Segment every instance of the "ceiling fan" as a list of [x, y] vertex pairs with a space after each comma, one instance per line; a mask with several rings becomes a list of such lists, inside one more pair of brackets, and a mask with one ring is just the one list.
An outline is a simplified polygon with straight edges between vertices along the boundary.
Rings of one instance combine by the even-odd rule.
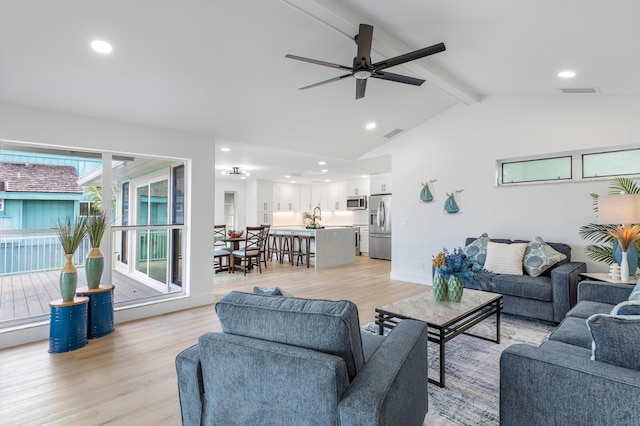
[[384, 69], [425, 57], [445, 50], [445, 44], [441, 43], [388, 59], [372, 64], [370, 55], [372, 42], [373, 26], [365, 24], [360, 24], [359, 28], [359, 32], [354, 38], [357, 45], [357, 55], [353, 60], [353, 66], [351, 67], [298, 56], [289, 54], [284, 56], [288, 58], [348, 71], [350, 73], [300, 88], [300, 90], [304, 90], [340, 80], [352, 76], [356, 79], [356, 100], [364, 97], [368, 77], [419, 86], [425, 82], [425, 80], [383, 71]]

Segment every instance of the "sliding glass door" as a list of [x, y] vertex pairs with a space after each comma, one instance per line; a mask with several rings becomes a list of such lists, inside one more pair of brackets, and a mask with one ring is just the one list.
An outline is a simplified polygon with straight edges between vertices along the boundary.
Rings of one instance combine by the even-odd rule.
[[[137, 231], [136, 270], [161, 283], [168, 284], [168, 273], [169, 231], [165, 229], [147, 229]], [[168, 179], [163, 179], [136, 188], [137, 225], [167, 225], [169, 216]]]

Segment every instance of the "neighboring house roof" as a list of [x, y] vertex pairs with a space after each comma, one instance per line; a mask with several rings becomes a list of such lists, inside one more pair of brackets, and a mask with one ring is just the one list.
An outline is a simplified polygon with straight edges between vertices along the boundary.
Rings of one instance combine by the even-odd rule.
[[24, 163], [0, 162], [0, 190], [7, 192], [33, 192], [56, 193], [67, 193], [82, 194], [83, 190], [77, 183], [78, 177], [75, 167], [70, 166]]

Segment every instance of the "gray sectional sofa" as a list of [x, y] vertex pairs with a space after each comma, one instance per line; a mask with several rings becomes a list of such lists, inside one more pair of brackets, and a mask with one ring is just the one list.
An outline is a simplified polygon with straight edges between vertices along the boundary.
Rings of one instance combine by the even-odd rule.
[[[540, 276], [520, 275], [485, 273], [475, 275], [480, 279], [484, 290], [503, 294], [503, 312], [557, 323], [561, 322], [569, 310], [575, 303], [577, 286], [580, 280], [580, 273], [586, 272], [586, 264], [582, 262], [571, 262], [571, 248], [568, 244], [547, 242], [547, 244], [557, 251], [566, 255], [566, 259], [546, 270]], [[530, 243], [526, 240], [490, 239], [490, 241], [504, 244], [523, 243]], [[471, 245], [478, 238], [466, 238], [465, 248]]]
[[[548, 340], [538, 347], [522, 344], [514, 344], [502, 352], [500, 363], [500, 425], [640, 425], [640, 349], [640, 301], [627, 301], [633, 289], [630, 285], [583, 281], [578, 286], [578, 301]], [[635, 319], [631, 316], [620, 317], [622, 313], [636, 315]], [[630, 312], [621, 311], [631, 308]], [[615, 307], [614, 315], [610, 314]]]

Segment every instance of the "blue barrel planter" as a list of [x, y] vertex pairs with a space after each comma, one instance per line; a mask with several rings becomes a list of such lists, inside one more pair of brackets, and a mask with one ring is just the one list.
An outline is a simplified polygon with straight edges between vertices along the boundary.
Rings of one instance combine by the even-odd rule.
[[87, 328], [88, 339], [98, 338], [107, 335], [114, 331], [114, 318], [113, 297], [114, 285], [102, 285], [98, 288], [85, 290], [83, 289], [76, 291], [76, 296], [86, 296], [89, 298], [88, 309], [88, 317]]
[[87, 318], [89, 297], [77, 297], [71, 301], [55, 300], [50, 303], [51, 312], [50, 315], [50, 328], [49, 353], [60, 353], [72, 351], [84, 347], [87, 343]]

